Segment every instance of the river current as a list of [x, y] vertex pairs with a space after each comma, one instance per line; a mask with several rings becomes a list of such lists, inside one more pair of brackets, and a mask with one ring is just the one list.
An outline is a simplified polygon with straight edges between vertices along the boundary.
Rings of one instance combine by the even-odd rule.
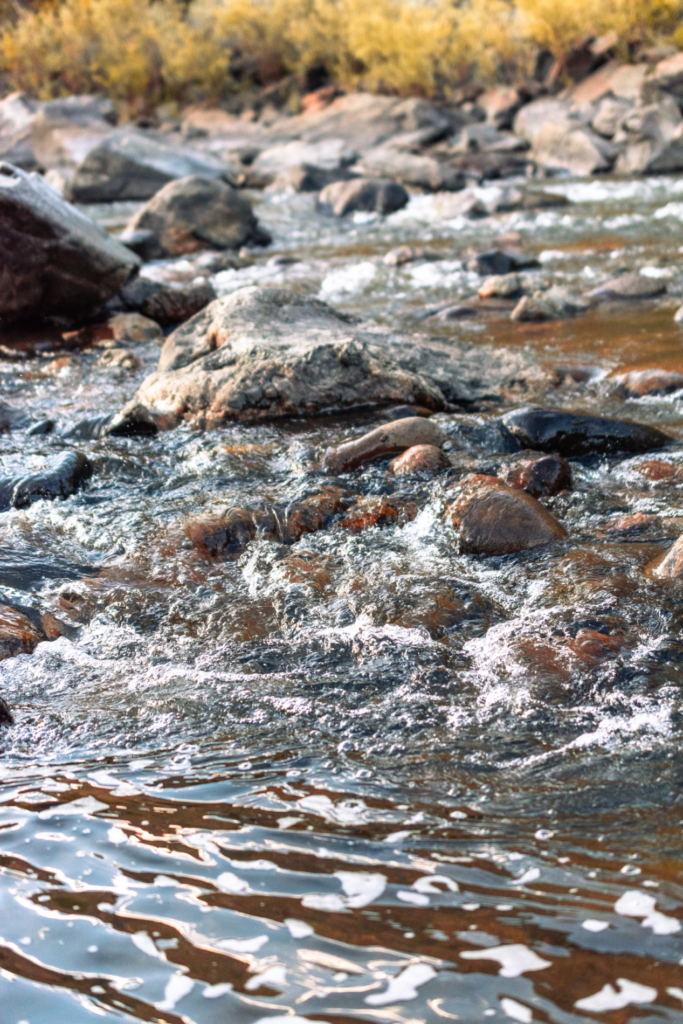
[[[349, 487], [365, 496], [395, 493], [416, 505], [415, 518], [361, 531], [321, 530], [288, 547], [260, 539], [235, 562], [203, 561], [185, 537], [187, 518], [232, 507], [287, 507], [319, 488], [321, 452], [384, 421], [379, 411], [203, 432], [184, 427], [155, 437], [84, 440], [69, 434], [83, 418], [119, 410], [158, 361], [158, 344], [138, 343], [139, 371], [100, 366], [101, 349], [64, 349], [57, 331], [4, 337], [0, 359], [2, 399], [32, 420], [55, 419], [52, 435], [4, 434], [0, 458], [3, 473], [40, 467], [52, 453], [75, 449], [86, 452], [96, 471], [85, 489], [69, 498], [0, 513], [0, 586], [10, 598], [51, 611], [70, 626], [69, 634], [0, 664], [0, 689], [17, 722], [0, 733], [0, 1024], [78, 1024], [95, 1019], [195, 1024], [421, 1024], [442, 1021], [683, 1022], [683, 583], [655, 580], [642, 570], [683, 532], [683, 443], [646, 457], [572, 462], [574, 489], [546, 501], [569, 535], [551, 548], [487, 560], [460, 554], [443, 514], [445, 485], [466, 472], [495, 472], [497, 405], [438, 417], [454, 468], [432, 482], [389, 479], [385, 463], [354, 470]], [[581, 384], [562, 374], [546, 404], [655, 424], [683, 440], [683, 393], [625, 401], [603, 386], [617, 370], [683, 367], [683, 330], [672, 317], [683, 301], [683, 179], [556, 181], [547, 186], [572, 200], [568, 207], [469, 221], [448, 216], [448, 197], [420, 196], [388, 219], [361, 216], [344, 223], [321, 218], [309, 195], [255, 194], [259, 217], [274, 234], [274, 244], [244, 269], [222, 271], [212, 279], [219, 295], [252, 282], [301, 288], [347, 311], [403, 331], [527, 348], [546, 367], [588, 367]], [[539, 259], [529, 278], [586, 291], [626, 267], [666, 281], [668, 294], [637, 306], [603, 307], [562, 323], [532, 325], [510, 322], [509, 307], [456, 323], [425, 322], [424, 310], [468, 300], [482, 279], [461, 268], [464, 255], [502, 242]], [[390, 268], [382, 256], [401, 243], [426, 246], [436, 257]], [[110, 228], [122, 226], [132, 207], [85, 209]], [[643, 513], [643, 529], [620, 528], [619, 519]], [[198, 266], [186, 259], [172, 271], [188, 281]], [[667, 476], [652, 467], [658, 458], [674, 468]]]

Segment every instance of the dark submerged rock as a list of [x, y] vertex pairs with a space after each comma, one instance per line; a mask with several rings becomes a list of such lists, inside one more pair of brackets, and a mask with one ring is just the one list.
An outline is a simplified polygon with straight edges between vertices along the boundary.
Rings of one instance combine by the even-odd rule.
[[559, 522], [530, 494], [510, 487], [494, 476], [474, 475], [461, 482], [459, 495], [449, 508], [448, 513], [454, 526], [459, 532], [459, 549], [461, 553], [491, 556], [515, 553], [548, 545], [566, 536], [566, 532]]
[[4, 699], [0, 696], [0, 726], [14, 724], [14, 718], [10, 709]]
[[546, 455], [534, 452], [523, 452], [508, 463], [501, 472], [501, 478], [510, 485], [526, 492], [537, 498], [556, 494], [561, 491], [571, 489], [572, 483], [571, 470], [567, 461], [559, 455]]
[[661, 448], [673, 441], [672, 437], [655, 427], [626, 420], [621, 420], [529, 407], [506, 414], [500, 421], [502, 430], [524, 447], [563, 456], [567, 458], [580, 458], [593, 455], [634, 455]]
[[140, 265], [138, 257], [65, 201], [37, 175], [30, 175], [9, 164], [0, 163], [0, 272], [3, 284], [0, 294], [0, 316], [11, 319], [52, 315], [81, 313], [110, 299], [128, 280]]
[[92, 476], [92, 465], [83, 453], [76, 451], [62, 453], [49, 461], [45, 468], [31, 475], [0, 478], [0, 510], [12, 507], [20, 509], [29, 507], [35, 500], [65, 498], [74, 493]]

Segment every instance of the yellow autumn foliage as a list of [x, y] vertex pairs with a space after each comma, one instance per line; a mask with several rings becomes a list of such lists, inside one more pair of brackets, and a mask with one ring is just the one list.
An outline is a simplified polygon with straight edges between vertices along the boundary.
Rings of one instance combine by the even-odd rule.
[[183, 0], [51, 0], [45, 5], [7, 19], [0, 31], [0, 68], [11, 87], [22, 89], [44, 98], [65, 93], [103, 91], [118, 101], [140, 108], [166, 100], [217, 99], [238, 88], [229, 68], [236, 60], [242, 68], [269, 69], [271, 80], [321, 63], [342, 86], [407, 94], [445, 93], [472, 78], [486, 83], [502, 73], [508, 79], [530, 71], [537, 47], [548, 47], [561, 62], [578, 39], [615, 30], [625, 55], [629, 43], [661, 41], [672, 36], [683, 45], [682, 0]]

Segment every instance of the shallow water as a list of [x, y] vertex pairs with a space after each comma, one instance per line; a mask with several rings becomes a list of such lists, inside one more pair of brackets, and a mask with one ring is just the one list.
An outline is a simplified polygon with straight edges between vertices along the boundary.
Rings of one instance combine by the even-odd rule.
[[[325, 482], [316, 467], [323, 449], [382, 421], [378, 413], [201, 433], [184, 428], [154, 438], [84, 441], [66, 435], [82, 418], [119, 409], [159, 357], [151, 343], [134, 348], [143, 365], [136, 373], [97, 367], [100, 350], [63, 352], [50, 332], [22, 342], [28, 359], [0, 362], [3, 398], [27, 417], [2, 442], [2, 473], [41, 465], [48, 454], [75, 448], [87, 452], [96, 470], [86, 489], [68, 499], [0, 513], [0, 582], [7, 596], [54, 612], [72, 634], [0, 664], [0, 691], [15, 711], [16, 726], [0, 734], [0, 1024], [69, 1024], [94, 1019], [178, 1022], [434, 1022], [442, 1020], [683, 1021], [682, 745], [683, 586], [650, 578], [643, 567], [683, 532], [683, 445], [631, 459], [573, 464], [574, 490], [546, 502], [568, 530], [568, 539], [548, 550], [485, 560], [456, 554], [455, 536], [442, 518], [445, 485], [467, 471], [495, 471], [500, 457], [495, 407], [440, 417], [454, 466], [446, 479], [427, 484], [390, 479], [383, 464], [353, 471], [342, 482], [359, 496], [393, 493], [415, 505], [416, 518], [355, 533], [331, 527], [288, 546], [257, 540], [237, 562], [203, 561], [184, 537], [188, 517], [231, 507], [274, 507], [279, 515]], [[558, 383], [546, 403], [653, 422], [683, 439], [683, 393], [626, 402], [606, 397], [602, 381], [617, 369], [661, 367], [683, 371], [683, 332], [672, 319], [683, 298], [680, 245], [683, 180], [555, 182], [575, 203], [563, 210], [467, 222], [448, 218], [446, 199], [419, 196], [394, 217], [339, 224], [316, 217], [310, 196], [259, 196], [259, 214], [276, 235], [274, 247], [243, 270], [222, 272], [213, 280], [221, 294], [254, 280], [306, 289], [347, 310], [414, 333], [528, 347], [545, 365], [584, 364], [596, 370], [592, 384]], [[512, 325], [505, 310], [471, 321], [430, 327], [418, 314], [472, 296], [480, 279], [459, 269], [466, 250], [485, 250], [512, 231], [542, 265], [531, 276], [587, 289], [626, 267], [665, 276], [670, 294], [636, 307], [601, 309], [560, 325]], [[443, 259], [390, 269], [381, 260], [388, 247], [405, 242], [428, 245]], [[657, 515], [642, 532], [622, 532], [615, 520], [634, 512]], [[23, 427], [48, 415], [58, 422], [54, 435], [28, 436]], [[92, 213], [113, 228], [129, 211], [98, 209]], [[658, 480], [651, 461], [663, 460], [680, 471]], [[273, 252], [298, 258], [286, 266], [267, 265]], [[193, 277], [198, 269], [186, 260], [173, 273]]]

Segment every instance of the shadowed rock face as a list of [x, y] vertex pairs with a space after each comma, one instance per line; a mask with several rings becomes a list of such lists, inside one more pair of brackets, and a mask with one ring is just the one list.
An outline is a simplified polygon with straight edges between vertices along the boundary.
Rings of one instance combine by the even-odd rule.
[[531, 495], [508, 486], [496, 477], [481, 475], [474, 475], [461, 483], [460, 493], [448, 510], [455, 528], [460, 531], [459, 546], [461, 553], [492, 556], [510, 554], [548, 545], [566, 536], [566, 532], [557, 520]]
[[672, 438], [657, 428], [631, 421], [581, 415], [572, 413], [534, 408], [524, 408], [505, 415], [501, 421], [503, 429], [524, 447], [561, 455], [567, 458], [580, 458], [592, 455], [634, 455], [660, 448], [671, 442]]
[[163, 347], [158, 371], [147, 377], [129, 408], [146, 409], [165, 428], [184, 420], [207, 425], [233, 420], [255, 421], [284, 416], [298, 416], [353, 407], [404, 403], [434, 410], [450, 409], [461, 403], [470, 404], [514, 385], [542, 384], [546, 378], [523, 353], [459, 343], [416, 345], [414, 340], [361, 327], [323, 302], [281, 289], [249, 287], [215, 301], [168, 337]]
[[56, 194], [39, 176], [27, 174], [9, 164], [0, 164], [0, 272], [3, 284], [0, 294], [0, 316], [12, 319], [40, 315], [79, 312], [106, 302], [125, 284], [141, 263], [138, 257]]

